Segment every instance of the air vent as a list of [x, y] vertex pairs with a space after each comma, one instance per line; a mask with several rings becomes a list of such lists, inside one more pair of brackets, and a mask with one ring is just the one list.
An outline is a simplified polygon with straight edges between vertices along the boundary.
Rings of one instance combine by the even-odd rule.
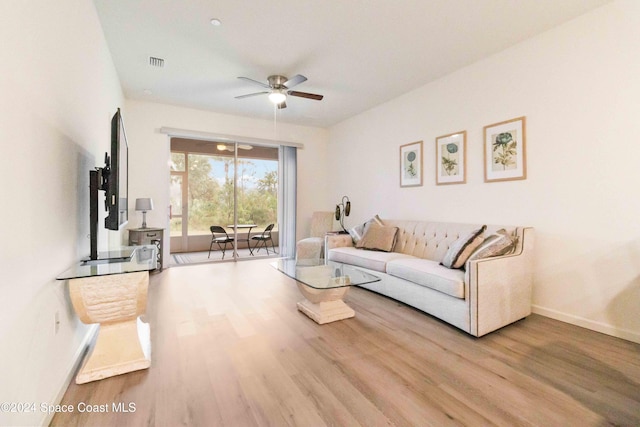
[[159, 58], [155, 57], [149, 57], [149, 63], [151, 66], [160, 68], [164, 67], [164, 59]]

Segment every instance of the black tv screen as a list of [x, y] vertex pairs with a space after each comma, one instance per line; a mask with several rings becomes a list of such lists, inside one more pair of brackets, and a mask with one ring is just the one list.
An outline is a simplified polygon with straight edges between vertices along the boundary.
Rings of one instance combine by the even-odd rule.
[[105, 222], [105, 229], [117, 230], [128, 222], [128, 147], [125, 130], [120, 110], [119, 108], [111, 120], [111, 156], [108, 177], [106, 180], [106, 205], [108, 212]]

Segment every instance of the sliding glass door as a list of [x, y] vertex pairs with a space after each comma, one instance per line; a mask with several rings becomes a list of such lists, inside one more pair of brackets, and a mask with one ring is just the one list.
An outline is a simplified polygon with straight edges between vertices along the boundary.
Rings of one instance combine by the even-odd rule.
[[[270, 255], [277, 244], [278, 190], [279, 151], [277, 147], [267, 147], [233, 143], [171, 138], [171, 253], [209, 251], [212, 237], [211, 226], [218, 226], [225, 230], [214, 237], [224, 237], [225, 232], [234, 242], [220, 245], [214, 243], [211, 254], [207, 254], [207, 259], [222, 259], [224, 251], [224, 260], [236, 257], [248, 257], [267, 254], [264, 242], [268, 245]], [[272, 223], [274, 228], [268, 241], [251, 238], [260, 234]], [[259, 244], [259, 249], [253, 247]]]

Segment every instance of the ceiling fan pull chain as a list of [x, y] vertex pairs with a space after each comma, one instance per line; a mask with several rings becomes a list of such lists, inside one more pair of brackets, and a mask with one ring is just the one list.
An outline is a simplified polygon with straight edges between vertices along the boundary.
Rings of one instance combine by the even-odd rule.
[[278, 106], [276, 105], [273, 106], [274, 114], [274, 139], [277, 140], [278, 140], [277, 126], [277, 120]]

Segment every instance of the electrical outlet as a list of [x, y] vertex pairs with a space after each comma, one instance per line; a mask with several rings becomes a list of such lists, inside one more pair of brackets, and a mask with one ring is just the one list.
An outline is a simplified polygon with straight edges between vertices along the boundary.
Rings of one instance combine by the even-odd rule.
[[57, 311], [55, 312], [54, 321], [54, 335], [57, 335], [59, 331], [60, 325], [60, 316], [59, 311]]

